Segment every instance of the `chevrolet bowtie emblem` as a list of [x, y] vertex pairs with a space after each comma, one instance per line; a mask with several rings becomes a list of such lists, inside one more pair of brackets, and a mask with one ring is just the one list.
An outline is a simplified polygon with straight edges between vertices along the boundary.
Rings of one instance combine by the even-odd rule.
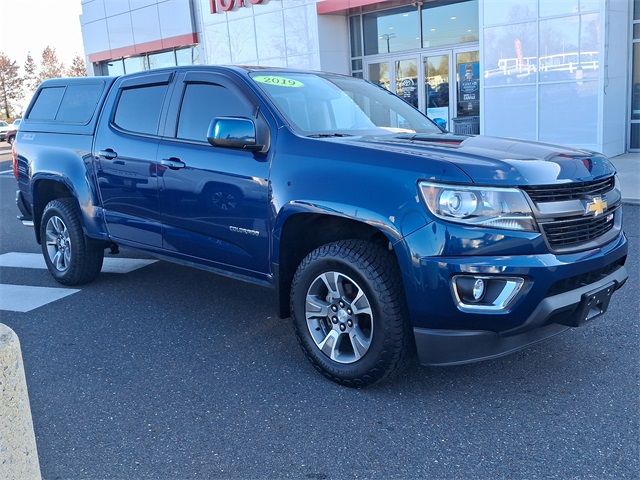
[[585, 213], [588, 214], [592, 213], [596, 216], [603, 214], [606, 209], [608, 205], [606, 200], [604, 200], [600, 197], [595, 197], [589, 201], [586, 205], [585, 209]]

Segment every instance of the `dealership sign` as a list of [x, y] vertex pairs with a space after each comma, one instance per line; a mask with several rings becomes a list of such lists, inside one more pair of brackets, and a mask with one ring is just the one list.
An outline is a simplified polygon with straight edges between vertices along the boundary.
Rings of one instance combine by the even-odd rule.
[[210, 5], [211, 13], [222, 13], [234, 10], [234, 9], [257, 4], [263, 3], [264, 0], [210, 0]]

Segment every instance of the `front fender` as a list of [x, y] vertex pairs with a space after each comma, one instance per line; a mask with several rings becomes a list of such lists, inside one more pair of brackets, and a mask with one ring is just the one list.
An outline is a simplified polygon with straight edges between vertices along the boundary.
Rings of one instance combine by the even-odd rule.
[[386, 236], [390, 243], [394, 244], [400, 241], [403, 237], [401, 229], [389, 218], [383, 216], [376, 212], [349, 204], [328, 201], [308, 200], [297, 200], [289, 202], [280, 208], [274, 222], [273, 235], [274, 239], [272, 257], [276, 263], [279, 263], [280, 241], [282, 237], [282, 232], [287, 221], [296, 214], [318, 214], [342, 218], [359, 222], [375, 228]]
[[461, 182], [469, 178], [452, 164], [427, 158], [418, 159], [395, 152], [366, 149], [349, 144], [299, 137], [283, 128], [278, 136], [271, 176], [273, 224], [272, 260], [278, 265], [283, 227], [291, 216], [301, 213], [312, 213], [340, 217], [370, 225], [384, 234], [393, 246], [408, 235], [428, 224], [431, 220], [419, 196], [418, 181], [425, 178], [436, 178], [443, 181]]

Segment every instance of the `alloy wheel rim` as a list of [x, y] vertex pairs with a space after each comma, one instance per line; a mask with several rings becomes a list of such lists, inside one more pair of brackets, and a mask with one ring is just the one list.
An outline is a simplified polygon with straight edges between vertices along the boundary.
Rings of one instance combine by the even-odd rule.
[[53, 215], [48, 221], [45, 228], [46, 246], [49, 259], [56, 270], [60, 272], [64, 272], [69, 269], [71, 258], [71, 243], [68, 230], [63, 220], [59, 216]]
[[336, 362], [344, 364], [354, 363], [360, 360], [369, 350], [373, 336], [373, 314], [371, 305], [364, 291], [353, 279], [339, 272], [330, 271], [321, 274], [311, 283], [306, 296], [305, 314], [308, 329], [317, 348], [326, 356]]

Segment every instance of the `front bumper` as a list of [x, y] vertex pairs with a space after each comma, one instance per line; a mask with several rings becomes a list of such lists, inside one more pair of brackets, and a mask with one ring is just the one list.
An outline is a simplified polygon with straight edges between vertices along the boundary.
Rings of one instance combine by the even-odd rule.
[[610, 284], [615, 291], [626, 282], [628, 275], [625, 267], [621, 266], [615, 271], [595, 282], [570, 291], [546, 297], [520, 326], [512, 331], [500, 332], [481, 330], [454, 330], [419, 328], [414, 328], [414, 333], [418, 355], [422, 364], [443, 366], [469, 363], [499, 357], [519, 350], [560, 333], [568, 329], [567, 323], [577, 312], [586, 293], [605, 288]]
[[[626, 236], [622, 233], [610, 242], [595, 249], [566, 253], [550, 253], [539, 235], [522, 234], [522, 238], [506, 237], [501, 241], [496, 241], [497, 234], [487, 234], [482, 238], [474, 231], [468, 230], [475, 238], [462, 238], [459, 231], [452, 235], [438, 235], [438, 226], [430, 225], [405, 237], [402, 246], [397, 245], [396, 251], [400, 263], [407, 302], [421, 362], [428, 365], [447, 365], [470, 362], [501, 356], [566, 330], [579, 315], [578, 308], [584, 293], [608, 284], [618, 289], [628, 277], [624, 265], [628, 249]], [[451, 280], [457, 275], [518, 277], [524, 279], [524, 285], [511, 304], [504, 310], [487, 312], [461, 310], [452, 295]], [[459, 254], [455, 255], [453, 246], [462, 247]]]

